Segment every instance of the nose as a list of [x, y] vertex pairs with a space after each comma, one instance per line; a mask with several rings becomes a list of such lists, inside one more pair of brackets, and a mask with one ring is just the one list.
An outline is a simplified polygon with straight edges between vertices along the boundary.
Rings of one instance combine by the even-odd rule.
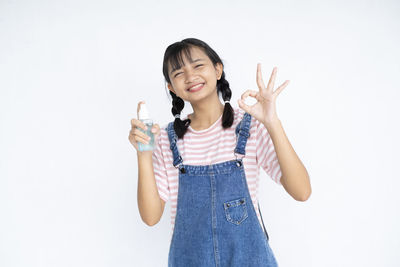
[[196, 80], [197, 76], [194, 70], [187, 70], [185, 77], [185, 82], [187, 83], [191, 83]]

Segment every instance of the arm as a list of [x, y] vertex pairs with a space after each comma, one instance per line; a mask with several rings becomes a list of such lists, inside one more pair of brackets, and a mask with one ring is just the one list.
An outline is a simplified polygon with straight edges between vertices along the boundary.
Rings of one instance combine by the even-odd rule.
[[[141, 121], [137, 119], [131, 119], [131, 129], [128, 138], [131, 143], [137, 151], [138, 169], [138, 187], [137, 198], [138, 206], [141, 218], [147, 225], [152, 226], [159, 222], [164, 210], [165, 203], [159, 195], [156, 183], [153, 166], [153, 151], [139, 151], [138, 144], [137, 142], [147, 143], [149, 141], [150, 137], [138, 129], [146, 130], [146, 125]], [[153, 133], [156, 141], [160, 133], [160, 128], [158, 124], [154, 124], [151, 130]], [[137, 111], [139, 116], [140, 105], [145, 101], [139, 101]]]
[[280, 166], [282, 174], [280, 181], [283, 186], [290, 196], [291, 195], [295, 200], [302, 201], [306, 201], [309, 197], [311, 193], [311, 187], [308, 173], [290, 143], [285, 133], [280, 120], [279, 119], [268, 123], [264, 123], [264, 125], [267, 129], [273, 142]]
[[[282, 174], [281, 183], [285, 189], [295, 200], [304, 201], [308, 199], [311, 193], [311, 187], [308, 174], [306, 170], [291, 145], [284, 131], [276, 112], [276, 98], [285, 87], [290, 83], [288, 79], [274, 91], [273, 89], [277, 70], [277, 67], [274, 67], [269, 81], [267, 86], [264, 84], [261, 73], [261, 64], [257, 64], [257, 73], [256, 78], [259, 91], [246, 90], [238, 101], [240, 107], [253, 116], [264, 125], [269, 133], [275, 148]], [[244, 103], [245, 98], [249, 96], [253, 97], [257, 99], [257, 103], [251, 106]]]
[[163, 213], [165, 204], [164, 200], [161, 199], [159, 195], [155, 180], [152, 157], [152, 151], [145, 151], [141, 152], [137, 152], [138, 164], [138, 187], [137, 198], [139, 211], [142, 219], [147, 225], [152, 226], [158, 223]]

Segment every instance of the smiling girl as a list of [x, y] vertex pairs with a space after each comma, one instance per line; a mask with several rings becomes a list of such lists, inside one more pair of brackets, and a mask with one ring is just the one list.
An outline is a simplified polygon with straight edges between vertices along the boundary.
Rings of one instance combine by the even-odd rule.
[[[182, 266], [279, 266], [269, 244], [269, 237], [263, 222], [258, 202], [259, 169], [262, 168], [277, 184], [281, 185], [296, 201], [306, 201], [312, 192], [308, 174], [287, 138], [276, 112], [275, 102], [278, 95], [287, 86], [288, 80], [273, 91], [277, 68], [273, 68], [272, 75], [266, 87], [263, 82], [260, 63], [257, 67], [257, 79], [258, 91], [249, 90], [243, 93], [238, 103], [240, 108], [232, 108], [230, 101], [232, 93], [226, 80], [222, 61], [215, 51], [204, 42], [194, 38], [188, 38], [170, 45], [164, 53], [163, 72], [172, 100], [172, 113], [175, 119], [161, 128], [156, 123], [151, 130], [155, 136], [156, 148], [152, 151], [139, 152], [137, 142], [147, 143], [150, 138], [137, 128], [147, 129], [145, 125], [137, 119], [132, 119], [129, 140], [137, 150], [139, 179], [138, 184], [138, 204], [141, 217], [146, 224], [151, 225], [158, 223], [163, 213], [166, 201], [171, 200], [171, 217], [172, 233], [167, 265], [175, 267]], [[181, 119], [180, 114], [184, 107], [184, 101], [189, 102], [194, 112]], [[244, 103], [244, 99], [250, 96], [257, 100], [256, 104], [249, 106]]]

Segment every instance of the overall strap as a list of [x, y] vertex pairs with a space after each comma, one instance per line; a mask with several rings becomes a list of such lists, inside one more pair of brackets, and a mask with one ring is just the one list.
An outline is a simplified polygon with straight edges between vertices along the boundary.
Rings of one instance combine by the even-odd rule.
[[173, 163], [174, 167], [180, 166], [183, 162], [182, 158], [179, 153], [177, 143], [178, 138], [174, 130], [174, 122], [170, 122], [167, 127], [166, 129], [167, 131], [170, 144], [170, 148], [172, 152], [173, 156]]
[[[238, 141], [235, 150], [235, 156], [237, 152], [238, 153], [245, 155], [245, 148], [247, 141], [247, 140], [250, 135], [249, 131], [250, 129], [251, 119], [251, 115], [246, 112], [243, 117], [241, 121], [237, 126], [235, 132], [237, 136]], [[265, 235], [266, 235], [267, 240], [269, 240], [269, 236], [265, 227], [262, 216], [259, 204], [259, 201], [258, 203], [258, 208], [262, 223]]]
[[246, 112], [243, 117], [241, 121], [237, 126], [235, 130], [235, 133], [237, 137], [237, 142], [236, 147], [234, 151], [235, 155], [238, 153], [244, 155], [245, 155], [245, 148], [247, 141], [247, 140], [250, 135], [249, 130], [250, 132], [251, 117], [252, 119], [251, 115]]

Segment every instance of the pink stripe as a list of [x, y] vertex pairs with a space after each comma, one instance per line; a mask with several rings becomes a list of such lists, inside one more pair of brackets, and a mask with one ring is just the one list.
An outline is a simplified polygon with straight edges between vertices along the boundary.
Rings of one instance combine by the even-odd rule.
[[[200, 141], [195, 144], [191, 143], [184, 143], [184, 147], [187, 148], [199, 150], [209, 150], [210, 147], [215, 145], [217, 144], [224, 147], [235, 147], [236, 145], [236, 139], [230, 139], [226, 138], [225, 140], [221, 140], [217, 142], [210, 142], [210, 140], [198, 140]], [[162, 150], [166, 151], [170, 150], [170, 145], [168, 144], [161, 144]], [[254, 141], [248, 141], [246, 145], [247, 150], [247, 146], [254, 147], [257, 145]], [[181, 142], [178, 142], [178, 150], [183, 146]]]
[[279, 163], [278, 160], [274, 161], [270, 172], [272, 177], [273, 175], [275, 179], [274, 179], [276, 182], [276, 176], [275, 174], [279, 167]]
[[[211, 131], [201, 135], [189, 135], [184, 137], [184, 141], [189, 141], [194, 142], [198, 140], [207, 139], [214, 139], [216, 135], [223, 136], [228, 135], [232, 135], [232, 134], [234, 131], [234, 129], [228, 129], [223, 132], [220, 131], [221, 125], [216, 125], [218, 126]], [[180, 139], [179, 141], [181, 141]]]
[[[194, 162], [204, 161], [206, 161], [204, 160], [208, 158], [206, 157], [189, 157], [191, 158], [186, 158], [187, 165], [188, 164], [190, 163], [188, 162], [196, 161]], [[253, 159], [253, 161], [256, 157], [254, 156], [246, 155], [247, 160], [248, 159]], [[228, 160], [235, 159], [233, 158], [232, 157], [232, 156], [225, 158]], [[220, 162], [218, 161], [220, 160], [216, 161], [214, 162]], [[247, 164], [251, 164], [250, 162]]]
[[164, 199], [164, 202], [168, 202], [168, 199], [166, 198], [162, 195], [160, 195], [160, 197], [163, 201]]
[[160, 192], [165, 193], [163, 194], [168, 196], [169, 192], [168, 194], [168, 190], [167, 192], [166, 189], [162, 187], [159, 187], [159, 191], [162, 191]]
[[267, 148], [265, 153], [267, 153], [266, 160], [265, 158], [265, 163], [269, 163], [274, 155], [275, 155], [275, 151], [272, 149], [272, 145], [270, 143]]
[[[178, 189], [178, 184], [175, 186], [170, 186], [170, 190]], [[176, 178], [176, 180], [177, 180], [177, 179]]]
[[254, 180], [250, 181], [249, 181], [247, 178], [248, 182], [247, 180], [248, 185], [254, 185], [258, 183]]
[[265, 146], [261, 146], [261, 144], [258, 144], [257, 148], [258, 147], [257, 153], [256, 151], [258, 158], [258, 164], [260, 165], [264, 162], [265, 158]]

